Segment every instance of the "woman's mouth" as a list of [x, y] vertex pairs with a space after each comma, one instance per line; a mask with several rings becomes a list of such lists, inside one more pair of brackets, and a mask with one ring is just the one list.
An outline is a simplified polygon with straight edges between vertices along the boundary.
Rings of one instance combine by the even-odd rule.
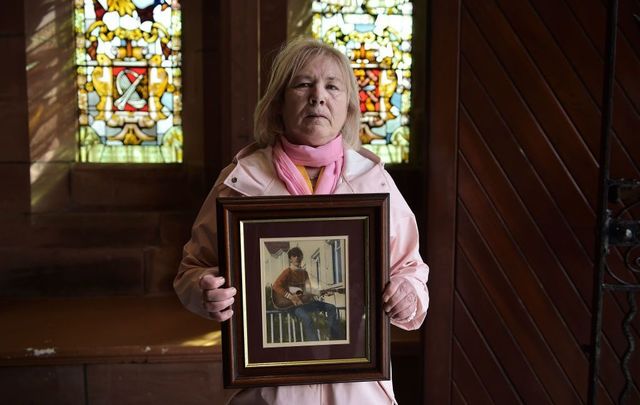
[[320, 118], [323, 118], [328, 120], [328, 119], [325, 115], [313, 113], [314, 114], [309, 114], [305, 117], [307, 118], [314, 119]]

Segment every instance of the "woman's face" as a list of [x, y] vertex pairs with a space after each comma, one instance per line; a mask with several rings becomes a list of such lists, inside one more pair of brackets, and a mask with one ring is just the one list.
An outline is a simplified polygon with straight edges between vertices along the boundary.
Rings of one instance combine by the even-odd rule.
[[323, 145], [332, 140], [341, 130], [346, 119], [348, 106], [347, 91], [347, 84], [339, 67], [332, 57], [320, 55], [311, 59], [294, 77], [289, 87], [285, 89], [282, 111], [285, 135], [290, 142], [297, 144], [315, 146]]

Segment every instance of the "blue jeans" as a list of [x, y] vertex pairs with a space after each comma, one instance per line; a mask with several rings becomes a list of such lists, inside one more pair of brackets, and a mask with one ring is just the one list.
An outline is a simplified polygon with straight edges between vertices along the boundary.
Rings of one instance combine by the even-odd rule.
[[302, 323], [304, 332], [304, 341], [317, 341], [318, 337], [316, 332], [316, 328], [310, 314], [317, 312], [326, 312], [328, 324], [330, 329], [330, 340], [338, 340], [342, 338], [341, 328], [337, 316], [337, 310], [334, 305], [320, 301], [311, 301], [309, 303], [294, 307], [291, 311], [298, 319]]

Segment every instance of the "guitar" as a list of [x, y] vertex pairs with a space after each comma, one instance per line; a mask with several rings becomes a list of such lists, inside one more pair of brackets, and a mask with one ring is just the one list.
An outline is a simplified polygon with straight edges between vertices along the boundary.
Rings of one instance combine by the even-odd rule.
[[[317, 297], [331, 295], [337, 293], [345, 293], [345, 287], [333, 287], [321, 290], [317, 295], [305, 292], [303, 289], [291, 285], [288, 289], [290, 294], [294, 294], [305, 304], [306, 304], [312, 301]], [[272, 289], [272, 300], [275, 307], [282, 310], [296, 306], [290, 299]]]

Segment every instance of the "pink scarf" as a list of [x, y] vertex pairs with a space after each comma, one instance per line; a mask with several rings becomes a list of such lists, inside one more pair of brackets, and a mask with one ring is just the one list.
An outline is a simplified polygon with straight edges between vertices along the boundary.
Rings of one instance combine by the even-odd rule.
[[[273, 148], [273, 159], [278, 176], [285, 184], [291, 195], [330, 194], [334, 191], [342, 171], [344, 152], [342, 142], [342, 135], [338, 134], [333, 140], [324, 145], [316, 147], [292, 144], [284, 136], [280, 137]], [[324, 168], [321, 172], [314, 191], [310, 190], [305, 180], [296, 165], [320, 168]]]

